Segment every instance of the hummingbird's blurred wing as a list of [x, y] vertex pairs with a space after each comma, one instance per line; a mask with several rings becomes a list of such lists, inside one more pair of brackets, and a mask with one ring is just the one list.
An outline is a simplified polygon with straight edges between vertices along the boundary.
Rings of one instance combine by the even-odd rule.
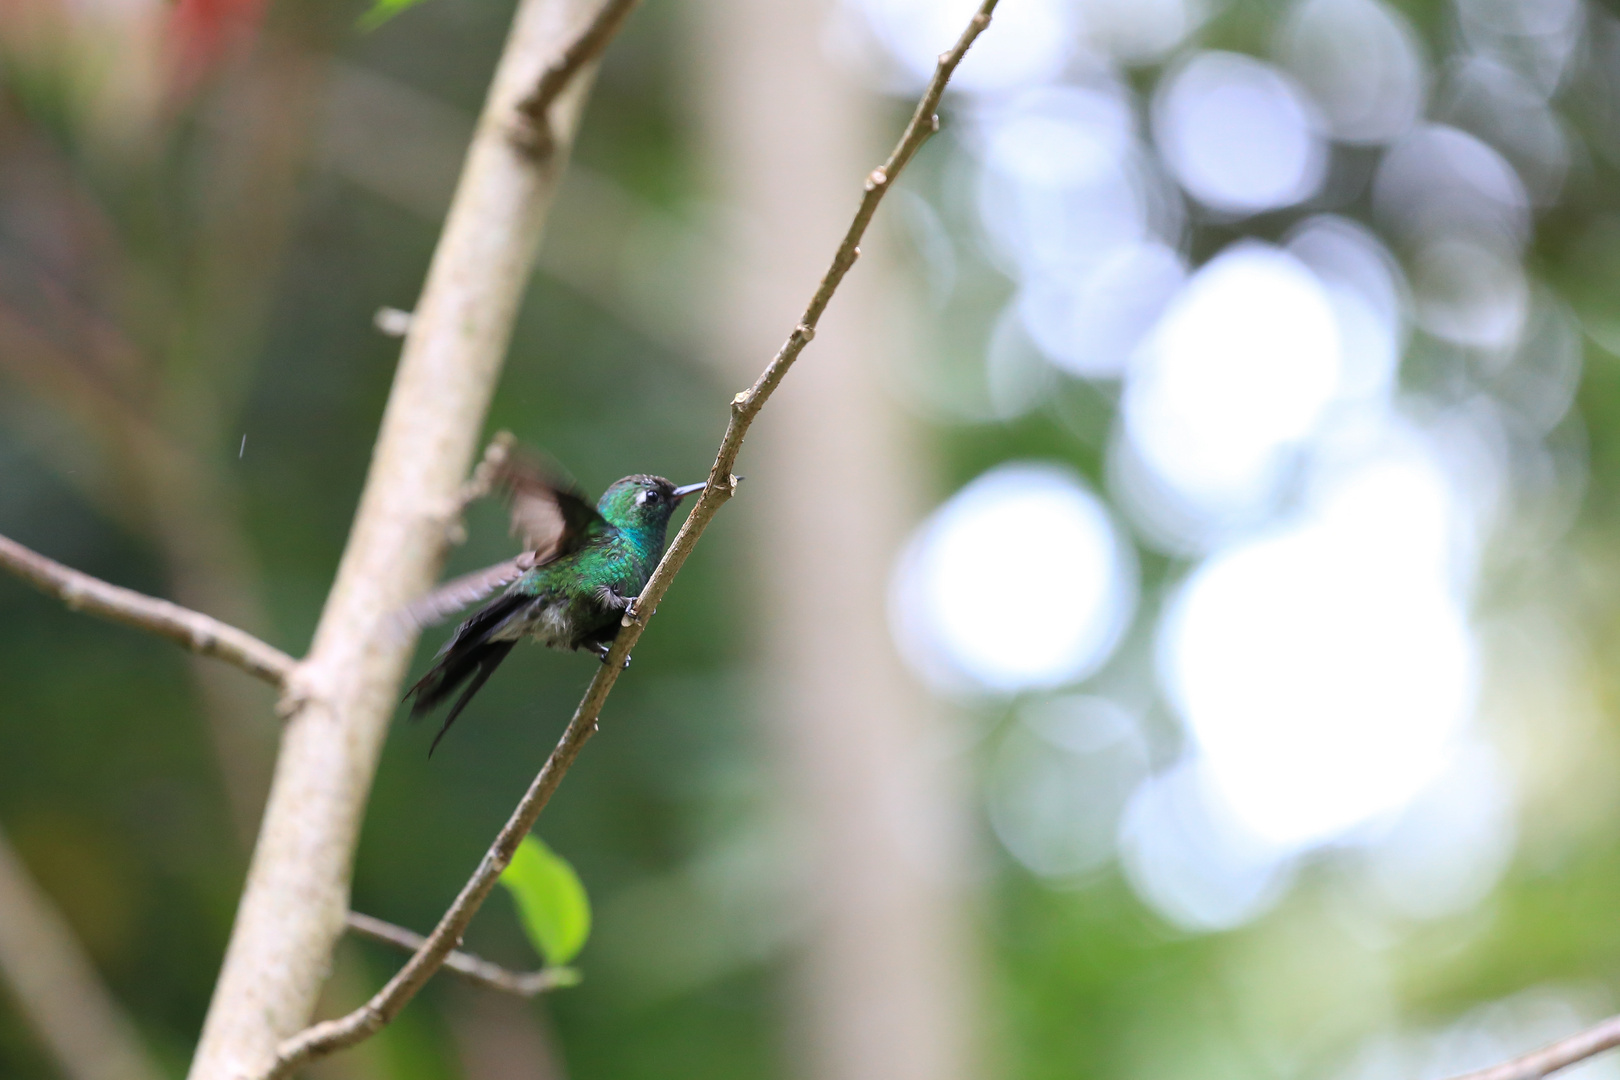
[[607, 528], [607, 523], [558, 467], [548, 466], [533, 452], [513, 451], [498, 468], [494, 485], [506, 495], [513, 533], [522, 538], [526, 551], [517, 557], [453, 579], [414, 601], [402, 612], [407, 622], [419, 628], [438, 623], [517, 581], [525, 572], [578, 550], [592, 536]]
[[527, 552], [514, 558], [456, 578], [436, 588], [410, 604], [404, 611], [405, 617], [418, 628], [437, 624], [516, 581], [537, 563], [533, 552]]
[[513, 454], [501, 468], [497, 481], [507, 496], [513, 533], [522, 537], [525, 546], [533, 555], [533, 565], [542, 565], [577, 550], [592, 536], [605, 529], [607, 523], [572, 482], [545, 468], [531, 455]]

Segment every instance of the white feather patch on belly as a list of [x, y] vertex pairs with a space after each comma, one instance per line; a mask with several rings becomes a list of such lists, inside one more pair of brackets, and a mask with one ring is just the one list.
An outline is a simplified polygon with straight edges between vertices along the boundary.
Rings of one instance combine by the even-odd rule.
[[566, 647], [570, 644], [566, 602], [558, 601], [542, 606], [531, 606], [522, 618], [513, 618], [490, 636], [491, 640], [504, 641], [514, 641], [531, 635], [542, 644], [553, 647]]

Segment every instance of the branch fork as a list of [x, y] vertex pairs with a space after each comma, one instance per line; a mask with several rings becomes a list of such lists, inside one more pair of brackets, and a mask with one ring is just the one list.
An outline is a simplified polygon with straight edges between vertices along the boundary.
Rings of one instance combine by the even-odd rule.
[[549, 113], [552, 105], [581, 69], [598, 59], [636, 4], [638, 0], [606, 0], [592, 20], [557, 60], [542, 73], [534, 89], [518, 106], [520, 124], [512, 131], [512, 139], [517, 148], [538, 163], [549, 159], [556, 146]]

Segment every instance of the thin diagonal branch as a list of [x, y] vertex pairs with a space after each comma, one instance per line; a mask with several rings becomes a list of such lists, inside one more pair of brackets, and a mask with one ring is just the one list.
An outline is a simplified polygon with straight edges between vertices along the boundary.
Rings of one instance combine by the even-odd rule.
[[605, 0], [589, 25], [542, 74], [535, 88], [518, 106], [518, 112], [528, 120], [528, 128], [515, 136], [523, 149], [537, 157], [549, 156], [554, 144], [549, 112], [556, 99], [584, 66], [600, 57], [638, 0]]
[[[489, 988], [527, 998], [554, 989], [575, 984], [579, 976], [571, 969], [554, 967], [524, 972], [513, 971], [465, 951], [454, 950], [445, 958], [444, 967], [473, 982]], [[412, 953], [420, 949], [428, 939], [410, 930], [366, 914], [351, 911], [347, 917], [346, 927], [356, 935]]]
[[111, 584], [53, 561], [6, 537], [0, 535], [0, 566], [72, 608], [168, 638], [193, 652], [221, 659], [280, 688], [297, 663], [293, 658], [245, 632], [206, 615], [167, 601]]
[[864, 196], [830, 266], [789, 338], [752, 386], [732, 399], [731, 418], [703, 493], [624, 621], [616, 640], [583, 696], [560, 740], [473, 873], [425, 943], [396, 975], [363, 1006], [342, 1017], [313, 1025], [280, 1044], [275, 1062], [258, 1080], [278, 1080], [315, 1059], [362, 1041], [390, 1022], [455, 949], [468, 925], [590, 737], [596, 732], [601, 709], [649, 619], [711, 519], [735, 492], [739, 480], [731, 472], [750, 424], [814, 334], [816, 324], [859, 253], [858, 246], [884, 194], [924, 141], [938, 129], [936, 110], [949, 79], [976, 38], [988, 25], [998, 0], [985, 0], [951, 50], [941, 55], [934, 74], [905, 131], [886, 162], [867, 177]]
[[1488, 1068], [1453, 1077], [1452, 1080], [1538, 1080], [1620, 1045], [1620, 1015], [1603, 1020], [1590, 1028], [1525, 1055]]

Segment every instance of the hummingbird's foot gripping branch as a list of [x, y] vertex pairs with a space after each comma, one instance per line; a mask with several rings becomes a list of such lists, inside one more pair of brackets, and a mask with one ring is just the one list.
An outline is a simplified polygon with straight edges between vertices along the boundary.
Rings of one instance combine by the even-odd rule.
[[752, 386], [732, 399], [731, 418], [700, 498], [634, 603], [638, 618], [625, 620], [555, 748], [465, 885], [427, 939], [398, 973], [363, 1006], [344, 1016], [314, 1025], [282, 1042], [272, 1065], [254, 1080], [280, 1080], [311, 1061], [360, 1042], [390, 1022], [454, 951], [467, 927], [587, 741], [596, 732], [602, 708], [640, 635], [709, 522], [737, 488], [733, 469], [749, 426], [815, 333], [819, 319], [858, 255], [858, 246], [882, 198], [920, 147], [939, 127], [936, 112], [946, 86], [970, 46], [989, 24], [998, 0], [984, 0], [952, 48], [939, 56], [937, 67], [902, 136], [885, 163], [868, 175], [857, 211], [829, 267], [789, 337]]
[[223, 660], [281, 689], [297, 664], [292, 657], [237, 628], [174, 603], [120, 587], [60, 564], [6, 537], [0, 535], [0, 566], [73, 609], [138, 628], [168, 639], [193, 652]]
[[[586, 647], [598, 657], [601, 663], [605, 664], [609, 663], [612, 650], [612, 643], [595, 643]], [[627, 654], [620, 665], [621, 670], [628, 668], [632, 658]]]

